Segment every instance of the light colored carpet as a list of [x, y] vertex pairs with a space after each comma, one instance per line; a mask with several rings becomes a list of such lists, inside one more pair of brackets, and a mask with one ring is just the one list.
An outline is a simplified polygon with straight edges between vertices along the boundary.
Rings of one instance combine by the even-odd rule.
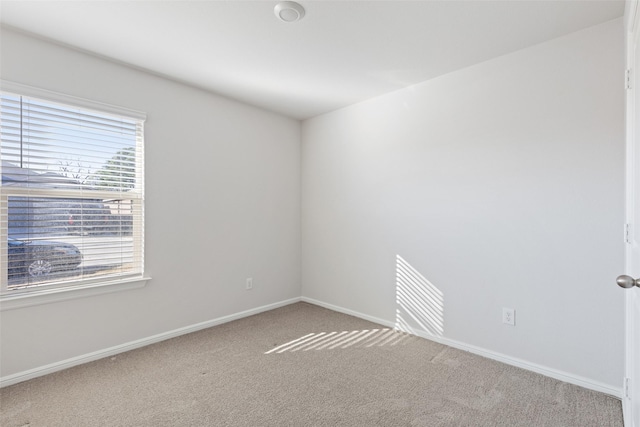
[[587, 427], [622, 426], [621, 404], [617, 399], [422, 339], [386, 329], [373, 323], [304, 303], [298, 303], [18, 384], [0, 390], [0, 425], [5, 426], [301, 426], [530, 426]]

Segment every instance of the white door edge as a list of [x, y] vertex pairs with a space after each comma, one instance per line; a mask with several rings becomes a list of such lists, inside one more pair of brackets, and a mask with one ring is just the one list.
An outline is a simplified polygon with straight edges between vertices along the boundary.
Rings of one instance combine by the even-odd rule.
[[[626, 91], [626, 187], [625, 196], [626, 202], [625, 221], [631, 228], [628, 240], [625, 244], [625, 274], [640, 278], [640, 252], [637, 229], [640, 225], [638, 208], [640, 204], [638, 192], [640, 191], [640, 163], [638, 159], [640, 147], [640, 80], [640, 8], [638, 0], [627, 0], [625, 14], [626, 68], [630, 86]], [[623, 290], [625, 297], [625, 360], [623, 384], [623, 392], [624, 396], [622, 402], [625, 427], [640, 427], [640, 311], [640, 289]]]

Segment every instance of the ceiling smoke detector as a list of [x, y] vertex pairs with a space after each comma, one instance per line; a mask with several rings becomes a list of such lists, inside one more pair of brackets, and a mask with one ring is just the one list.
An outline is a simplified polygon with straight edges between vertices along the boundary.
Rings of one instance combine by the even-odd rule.
[[277, 18], [284, 22], [289, 22], [287, 23], [295, 22], [300, 20], [304, 17], [305, 13], [305, 9], [299, 4], [295, 2], [291, 1], [284, 1], [277, 4], [274, 9], [274, 12]]

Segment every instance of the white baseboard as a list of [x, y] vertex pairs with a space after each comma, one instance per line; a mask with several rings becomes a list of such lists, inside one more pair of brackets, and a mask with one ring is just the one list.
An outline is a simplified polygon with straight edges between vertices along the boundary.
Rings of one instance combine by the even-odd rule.
[[301, 298], [297, 297], [233, 314], [173, 330], [119, 345], [50, 364], [0, 378], [0, 388], [4, 387], [79, 365], [128, 351], [186, 334], [208, 328], [281, 307], [301, 301]]
[[[14, 374], [0, 378], [0, 388], [79, 365], [135, 349], [186, 334], [222, 324], [302, 301], [392, 328], [396, 327], [394, 322], [382, 319], [310, 298], [304, 297], [298, 297], [263, 306], [166, 332], [108, 348]], [[544, 375], [562, 381], [607, 394], [622, 400], [623, 394], [622, 388], [617, 388], [589, 379], [508, 356], [479, 347], [446, 338], [433, 336], [423, 331], [416, 331], [417, 336], [466, 351], [504, 363]]]
[[[618, 388], [586, 378], [509, 356], [479, 347], [454, 340], [446, 338], [434, 336], [424, 331], [415, 331], [417, 336], [491, 359], [530, 371], [565, 382], [579, 386], [615, 397], [619, 399], [623, 399], [623, 392], [622, 388]], [[346, 314], [392, 328], [396, 327], [395, 322], [374, 317], [338, 306], [302, 296], [301, 301], [320, 306], [328, 309]]]

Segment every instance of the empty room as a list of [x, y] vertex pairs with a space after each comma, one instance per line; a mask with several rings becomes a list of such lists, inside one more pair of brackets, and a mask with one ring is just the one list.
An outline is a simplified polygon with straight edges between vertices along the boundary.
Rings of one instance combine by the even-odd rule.
[[60, 1], [0, 0], [0, 426], [469, 426], [640, 427], [640, 71], [640, 8], [637, 0], [252, 1], [238, 0]]

